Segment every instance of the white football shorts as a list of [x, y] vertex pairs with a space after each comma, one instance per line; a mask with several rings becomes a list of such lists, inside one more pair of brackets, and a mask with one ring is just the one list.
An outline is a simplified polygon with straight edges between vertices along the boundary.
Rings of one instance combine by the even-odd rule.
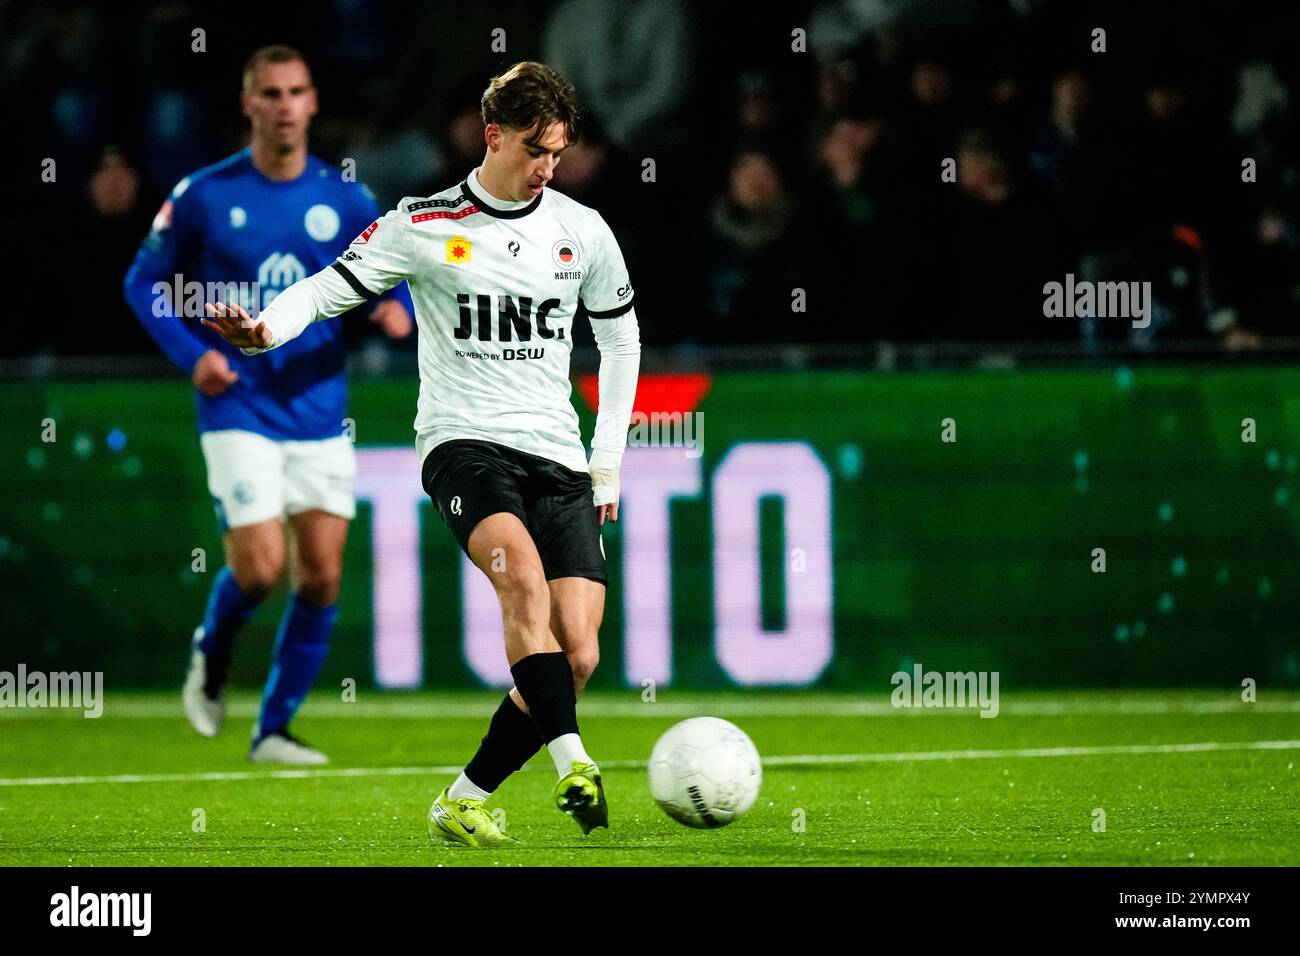
[[355, 482], [357, 467], [353, 442], [344, 435], [321, 440], [281, 441], [242, 429], [207, 431], [199, 437], [207, 468], [208, 488], [214, 502], [221, 531], [318, 508], [351, 520], [355, 515]]

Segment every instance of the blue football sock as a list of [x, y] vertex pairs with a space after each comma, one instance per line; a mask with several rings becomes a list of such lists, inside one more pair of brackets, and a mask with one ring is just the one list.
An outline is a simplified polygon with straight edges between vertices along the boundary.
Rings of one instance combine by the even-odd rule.
[[286, 728], [312, 686], [325, 660], [330, 632], [338, 612], [337, 604], [322, 608], [309, 603], [294, 593], [282, 618], [275, 642], [272, 665], [264, 691], [257, 732], [257, 740]]
[[260, 599], [251, 599], [241, 591], [229, 566], [223, 566], [216, 576], [210, 594], [203, 623], [203, 635], [197, 645], [208, 658], [206, 692], [213, 697], [224, 683], [232, 652], [235, 635], [260, 606]]

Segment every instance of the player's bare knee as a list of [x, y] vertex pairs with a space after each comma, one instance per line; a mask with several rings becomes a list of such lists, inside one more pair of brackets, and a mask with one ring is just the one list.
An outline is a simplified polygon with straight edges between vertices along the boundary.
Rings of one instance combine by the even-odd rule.
[[264, 599], [275, 586], [281, 577], [284, 569], [283, 561], [271, 555], [244, 556], [235, 561], [231, 570], [240, 589], [246, 596], [259, 600]]
[[599, 663], [599, 650], [593, 638], [590, 646], [584, 646], [576, 650], [569, 651], [567, 655], [574, 679], [576, 693], [581, 693]]

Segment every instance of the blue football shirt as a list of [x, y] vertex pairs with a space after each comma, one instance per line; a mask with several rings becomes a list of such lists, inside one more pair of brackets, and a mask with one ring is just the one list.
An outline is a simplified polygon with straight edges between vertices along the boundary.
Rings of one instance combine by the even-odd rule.
[[[287, 286], [330, 265], [351, 240], [382, 215], [372, 195], [361, 183], [345, 180], [341, 170], [309, 155], [305, 171], [293, 181], [272, 181], [255, 168], [248, 148], [181, 180], [161, 208], [124, 281], [127, 301], [163, 351], [188, 375], [199, 357], [209, 349], [221, 349], [239, 378], [222, 395], [212, 398], [195, 391], [199, 432], [240, 428], [278, 440], [317, 440], [342, 434], [347, 401], [341, 316], [317, 322], [291, 343], [264, 356], [246, 356], [200, 323], [203, 302], [211, 300], [211, 285], [233, 292], [249, 312], [265, 307]], [[413, 311], [405, 283], [389, 292]]]

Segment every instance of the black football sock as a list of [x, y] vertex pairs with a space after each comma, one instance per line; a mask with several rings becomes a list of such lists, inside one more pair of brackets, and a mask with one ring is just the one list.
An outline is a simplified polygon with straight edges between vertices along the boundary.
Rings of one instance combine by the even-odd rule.
[[538, 729], [530, 716], [518, 707], [508, 693], [491, 719], [489, 728], [476, 753], [465, 769], [465, 776], [478, 787], [490, 793], [499, 788], [506, 778], [521, 768], [543, 745]]
[[572, 671], [566, 655], [558, 651], [547, 653], [536, 653], [522, 659], [510, 668], [518, 690], [529, 709], [529, 715], [540, 733], [542, 742], [548, 743], [565, 734], [579, 733], [576, 715], [576, 695]]

